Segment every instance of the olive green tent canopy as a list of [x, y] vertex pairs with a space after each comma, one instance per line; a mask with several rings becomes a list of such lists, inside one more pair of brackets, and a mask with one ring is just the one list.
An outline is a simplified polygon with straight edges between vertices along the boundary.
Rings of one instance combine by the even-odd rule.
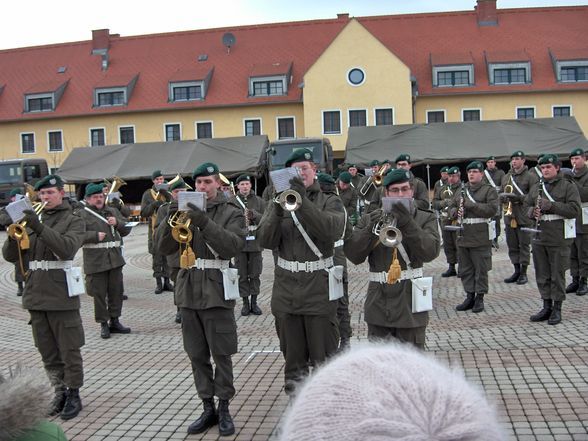
[[566, 158], [573, 149], [580, 148], [588, 151], [588, 142], [573, 116], [554, 118], [484, 121], [473, 121], [453, 123], [439, 123], [386, 126], [356, 127], [350, 128], [346, 147], [345, 163], [367, 164], [374, 159], [382, 160], [387, 159], [394, 160], [400, 153], [407, 153], [411, 155], [413, 165], [454, 163], [466, 161], [470, 159], [484, 159], [489, 156], [495, 156], [497, 161], [508, 161], [515, 150], [523, 150], [528, 157], [533, 158], [542, 153], [554, 153]]
[[73, 149], [59, 169], [58, 173], [69, 184], [80, 184], [97, 181], [114, 176], [127, 180], [144, 179], [151, 179], [151, 175], [154, 170], [161, 170], [165, 176], [173, 176], [179, 173], [183, 176], [190, 176], [196, 167], [205, 162], [214, 162], [227, 177], [245, 172], [258, 177], [265, 172], [265, 154], [269, 144], [267, 135], [204, 139], [185, 141], [140, 143], [95, 147], [81, 147]]

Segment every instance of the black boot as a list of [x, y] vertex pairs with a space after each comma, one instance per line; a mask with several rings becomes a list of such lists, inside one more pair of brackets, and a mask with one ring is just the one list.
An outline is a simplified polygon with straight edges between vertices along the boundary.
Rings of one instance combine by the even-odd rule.
[[482, 293], [478, 293], [475, 298], [474, 304], [472, 310], [472, 312], [477, 313], [482, 312], [484, 309], [484, 294]]
[[538, 313], [533, 315], [530, 317], [530, 321], [535, 322], [548, 320], [549, 319], [552, 312], [552, 300], [550, 299], [544, 299], [543, 302], [543, 307]]
[[549, 315], [548, 324], [551, 325], [556, 325], [560, 323], [562, 318], [561, 313], [562, 301], [554, 301], [553, 308], [553, 309], [550, 316]]
[[127, 334], [131, 333], [131, 328], [125, 326], [121, 324], [118, 318], [111, 318], [110, 323], [110, 332], [113, 333]]
[[565, 291], [566, 293], [570, 293], [577, 292], [577, 291], [579, 288], [579, 280], [580, 280], [579, 276], [572, 276], [572, 282], [566, 287]]
[[234, 434], [235, 430], [233, 420], [229, 412], [229, 401], [227, 400], [219, 399], [218, 414], [219, 434], [222, 436], [226, 436]]
[[187, 432], [190, 434], [196, 434], [201, 433], [205, 431], [218, 423], [218, 415], [215, 408], [213, 398], [209, 398], [207, 399], [203, 399], [203, 411], [199, 418], [196, 420], [188, 427]]
[[579, 281], [579, 285], [577, 290], [576, 293], [578, 296], [582, 296], [587, 294], [588, 292], [588, 287], [587, 278], [585, 277], [581, 277]]
[[17, 282], [17, 291], [16, 295], [18, 296], [22, 296], [23, 294], [23, 282]]
[[257, 304], [257, 295], [252, 295], [251, 298], [251, 309], [250, 307], [251, 313], [253, 313], [255, 315], [261, 315], [262, 313], [262, 311]]
[[81, 399], [79, 395], [79, 389], [75, 389], [69, 388], [67, 391], [65, 404], [63, 409], [60, 415], [62, 420], [68, 420], [73, 418], [77, 416], [82, 409], [82, 404]]
[[182, 320], [181, 319], [181, 313], [179, 309], [178, 309], [175, 316], [175, 323], [176, 323], [180, 324]]
[[50, 404], [48, 416], [54, 416], [60, 413], [63, 409], [65, 405], [66, 399], [66, 388], [62, 386], [57, 388], [56, 386], [54, 396]]
[[101, 332], [100, 334], [101, 338], [106, 339], [110, 338], [110, 334], [111, 335], [109, 326], [107, 322], [102, 322], [101, 325]]
[[514, 268], [514, 273], [508, 278], [504, 279], [504, 282], [507, 283], [514, 283], [518, 281], [520, 274], [521, 267], [520, 264], [513, 264]]
[[247, 316], [250, 314], [251, 310], [250, 306], [249, 299], [248, 297], [243, 297], [243, 304], [241, 312], [242, 317], [243, 316]]
[[346, 350], [350, 348], [350, 339], [347, 337], [341, 337], [340, 340], [339, 349], [338, 347], [338, 352], [341, 352]]
[[528, 282], [527, 273], [527, 269], [528, 265], [526, 265], [522, 264], [521, 266], [520, 264], [520, 274], [516, 282], [516, 284], [521, 285], [525, 284]]
[[163, 289], [165, 291], [173, 292], [174, 288], [169, 278], [164, 276]]
[[450, 277], [457, 276], [457, 273], [455, 269], [455, 264], [449, 264], [447, 270], [440, 275], [445, 278], [447, 277]]
[[155, 294], [161, 294], [163, 291], [163, 287], [162, 278], [160, 277], [156, 277], [156, 287], [154, 291]]
[[465, 311], [473, 308], [475, 300], [475, 293], [466, 293], [466, 299], [460, 304], [454, 308], [458, 311]]

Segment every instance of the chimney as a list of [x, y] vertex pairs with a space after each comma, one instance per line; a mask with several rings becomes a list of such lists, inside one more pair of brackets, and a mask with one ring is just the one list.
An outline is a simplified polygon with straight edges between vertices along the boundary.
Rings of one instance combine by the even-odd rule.
[[349, 19], [349, 13], [338, 13], [337, 15], [337, 19], [341, 20], [345, 20]]
[[477, 21], [479, 26], [497, 26], [498, 24], [497, 15], [496, 0], [477, 0], [477, 4], [475, 8], [477, 15]]
[[98, 30], [92, 30], [92, 54], [99, 54], [101, 55], [107, 53], [110, 45], [110, 38], [109, 29], [102, 29]]

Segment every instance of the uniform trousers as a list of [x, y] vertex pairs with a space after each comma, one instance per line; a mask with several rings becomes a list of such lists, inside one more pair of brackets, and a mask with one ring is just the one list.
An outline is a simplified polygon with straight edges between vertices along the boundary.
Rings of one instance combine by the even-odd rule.
[[169, 277], [169, 270], [166, 257], [162, 254], [157, 253], [152, 255], [152, 263], [153, 277], [156, 278]]
[[536, 282], [542, 299], [546, 300], [561, 301], [565, 300], [565, 272], [568, 266], [569, 260], [570, 247], [566, 245], [562, 246], [547, 246], [533, 243], [533, 261], [535, 270]]
[[453, 265], [458, 263], [457, 238], [457, 232], [453, 231], [448, 231], [443, 228], [444, 225], [442, 223], [441, 228], [443, 243], [443, 248], [446, 258], [448, 264]]
[[470, 293], [486, 294], [488, 291], [488, 273], [492, 268], [492, 249], [490, 244], [478, 247], [459, 247], [460, 276], [465, 292]]
[[99, 323], [107, 322], [110, 318], [116, 318], [121, 317], [123, 300], [123, 266], [106, 271], [90, 274], [86, 274], [86, 290], [89, 296], [93, 297], [95, 321]]
[[84, 331], [79, 310], [52, 311], [44, 311], [30, 310], [32, 330], [34, 343], [41, 355], [45, 369], [53, 385], [57, 387], [62, 386], [77, 389], [83, 385], [83, 362], [80, 349], [85, 343]]
[[508, 249], [508, 254], [512, 264], [530, 265], [530, 254], [531, 234], [521, 231], [521, 227], [511, 228], [509, 223], [505, 221], [505, 232]]
[[373, 342], [383, 340], [400, 340], [398, 341], [409, 343], [420, 349], [424, 350], [426, 326], [411, 328], [399, 328], [382, 326], [368, 323], [368, 339]]
[[[204, 400], [216, 396], [220, 399], [229, 400], [235, 395], [235, 389], [233, 383], [233, 371], [231, 355], [237, 352], [237, 329], [233, 309], [222, 308], [198, 309], [180, 308], [182, 321], [182, 331], [184, 348], [191, 362], [196, 389], [199, 397]], [[211, 355], [215, 365], [214, 371], [211, 361]]]
[[305, 315], [285, 313], [274, 313], [276, 327], [280, 342], [280, 348], [285, 359], [284, 373], [286, 386], [301, 380], [309, 374], [309, 364], [316, 367], [327, 360], [331, 356], [335, 354], [338, 348], [339, 340], [338, 323], [335, 316], [327, 315]]
[[578, 234], [572, 243], [570, 249], [570, 263], [571, 275], [574, 277], [588, 277], [588, 234]]
[[349, 306], [348, 285], [347, 277], [344, 277], [343, 287], [344, 293], [342, 297], [338, 299], [337, 308], [337, 316], [339, 333], [342, 340], [348, 340], [352, 335], [352, 330], [350, 322], [351, 319], [349, 310]]
[[262, 252], [241, 252], [236, 259], [236, 265], [238, 269], [239, 277], [239, 291], [241, 297], [248, 297], [252, 295], [258, 296], [260, 292], [260, 276], [262, 272]]
[[[14, 275], [15, 279], [15, 282], [20, 283], [24, 282], [25, 281], [24, 276], [21, 270], [19, 261], [14, 265], [15, 267]], [[27, 269], [27, 263], [23, 261], [24, 268], [26, 272]]]

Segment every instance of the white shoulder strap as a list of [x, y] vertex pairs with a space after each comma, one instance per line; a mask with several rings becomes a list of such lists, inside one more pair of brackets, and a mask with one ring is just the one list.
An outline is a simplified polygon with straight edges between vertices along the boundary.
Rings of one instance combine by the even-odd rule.
[[299, 221], [294, 211], [290, 211], [290, 213], [295, 224], [298, 229], [302, 235], [304, 239], [307, 244], [311, 249], [315, 255], [321, 259], [324, 257], [318, 248], [310, 238]]
[[484, 173], [490, 185], [495, 189], [498, 187], [496, 185], [489, 173], [487, 169], [486, 170], [485, 168]]
[[550, 202], [554, 202], [554, 200], [547, 190], [545, 186], [545, 185], [544, 181], [541, 185], [545, 196], [547, 197]]

